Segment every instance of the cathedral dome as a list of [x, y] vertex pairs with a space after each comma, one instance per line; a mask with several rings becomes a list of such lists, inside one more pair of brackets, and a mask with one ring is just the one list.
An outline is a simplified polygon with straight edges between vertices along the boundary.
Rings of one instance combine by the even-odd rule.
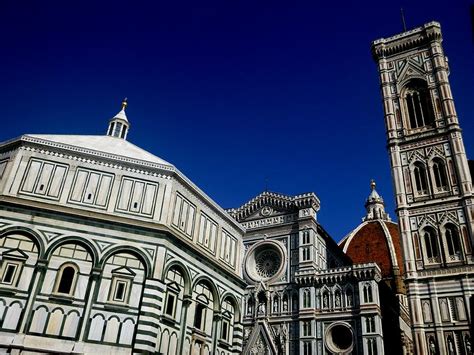
[[399, 293], [403, 292], [403, 288], [401, 280], [404, 271], [401, 241], [398, 225], [390, 220], [390, 218], [384, 209], [384, 204], [382, 199], [375, 189], [375, 184], [372, 180], [371, 185], [372, 190], [365, 204], [367, 210], [367, 214], [362, 223], [347, 235], [339, 244], [342, 249], [351, 259], [356, 264], [373, 262], [377, 263], [381, 269], [382, 277], [388, 285]]

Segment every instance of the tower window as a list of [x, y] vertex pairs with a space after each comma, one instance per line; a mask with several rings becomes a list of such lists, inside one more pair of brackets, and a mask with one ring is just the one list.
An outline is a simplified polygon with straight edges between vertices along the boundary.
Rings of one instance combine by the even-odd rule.
[[433, 164], [433, 171], [435, 182], [436, 187], [438, 191], [441, 191], [446, 190], [447, 186], [447, 182], [445, 165], [444, 164], [440, 159], [436, 159]]
[[305, 289], [303, 292], [303, 307], [306, 308], [310, 307], [311, 306], [310, 297], [310, 291], [309, 289]]
[[416, 162], [414, 168], [414, 173], [415, 187], [418, 194], [427, 194], [428, 192], [427, 182], [426, 175], [426, 171], [424, 165], [420, 162]]
[[371, 333], [375, 332], [375, 317], [373, 316], [368, 316], [370, 317], [366, 317], [366, 329], [367, 333]]
[[302, 261], [305, 261], [310, 260], [310, 248], [308, 247], [302, 249]]
[[428, 262], [439, 262], [438, 258], [439, 256], [439, 252], [437, 244], [436, 235], [434, 230], [430, 228], [426, 228], [423, 236], [426, 250], [426, 257], [428, 258]]
[[368, 351], [368, 355], [377, 355], [377, 346], [376, 339], [375, 339], [372, 338], [367, 340]]
[[303, 233], [303, 241], [302, 239], [303, 244], [309, 244], [310, 242], [310, 236], [309, 231], [305, 230]]
[[460, 252], [460, 244], [459, 235], [455, 227], [451, 225], [447, 225], [449, 226], [446, 226], [446, 231], [445, 233], [448, 250], [449, 255], [452, 260], [457, 258], [459, 256]]
[[370, 284], [365, 284], [363, 289], [364, 303], [372, 303], [373, 301], [372, 288]]
[[311, 321], [304, 321], [303, 324], [303, 336], [311, 336], [312, 331], [311, 328]]
[[428, 126], [432, 126], [434, 122], [434, 116], [429, 91], [426, 84], [423, 80], [414, 80], [406, 87], [405, 96], [405, 102], [408, 115], [410, 128], [413, 129]]

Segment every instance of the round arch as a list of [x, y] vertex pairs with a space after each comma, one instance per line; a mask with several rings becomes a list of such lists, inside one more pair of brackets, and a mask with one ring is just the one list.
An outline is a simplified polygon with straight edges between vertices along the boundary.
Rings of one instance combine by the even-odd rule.
[[220, 303], [220, 299], [217, 288], [210, 278], [206, 276], [202, 275], [198, 277], [197, 277], [192, 286], [192, 290], [194, 290], [195, 286], [201, 282], [206, 283], [209, 287], [213, 295], [214, 301], [213, 299], [214, 307], [214, 311], [219, 311], [221, 310]]
[[96, 249], [93, 244], [89, 241], [79, 237], [75, 236], [67, 236], [52, 243], [48, 248], [45, 253], [45, 259], [49, 260], [55, 250], [59, 247], [63, 245], [68, 243], [81, 245], [83, 247], [91, 254], [93, 260], [92, 261], [93, 266], [96, 267], [98, 266], [98, 253]]
[[142, 250], [132, 246], [114, 246], [105, 253], [102, 257], [98, 263], [99, 268], [102, 269], [106, 261], [113, 255], [119, 253], [123, 253], [130, 254], [136, 257], [141, 261], [145, 268], [145, 277], [150, 278], [152, 269], [151, 262]]
[[165, 282], [166, 278], [166, 276], [169, 270], [174, 267], [178, 269], [180, 269], [179, 270], [183, 276], [185, 285], [184, 294], [187, 295], [192, 295], [192, 291], [193, 287], [192, 282], [189, 271], [183, 263], [177, 260], [173, 260], [166, 265], [163, 271], [162, 281]]
[[238, 302], [238, 301], [234, 294], [233, 294], [228, 291], [222, 296], [222, 302], [225, 302], [229, 298], [234, 307], [235, 311], [235, 316], [236, 320], [240, 321], [241, 317], [241, 302]]
[[38, 248], [38, 258], [40, 259], [44, 257], [45, 249], [45, 245], [43, 240], [41, 237], [40, 233], [26, 227], [20, 226], [9, 226], [0, 232], [0, 238], [3, 238], [13, 234], [19, 234], [31, 239], [35, 243]]

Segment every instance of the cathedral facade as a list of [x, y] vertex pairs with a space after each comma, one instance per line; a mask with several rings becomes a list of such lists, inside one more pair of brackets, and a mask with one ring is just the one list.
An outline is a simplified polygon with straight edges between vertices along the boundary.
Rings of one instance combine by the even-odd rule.
[[246, 354], [372, 354], [472, 354], [470, 327], [474, 271], [472, 254], [474, 218], [471, 176], [448, 80], [449, 69], [442, 49], [440, 25], [434, 22], [409, 31], [373, 42], [372, 51], [379, 69], [389, 151], [397, 208], [398, 224], [391, 220], [384, 207], [384, 202], [372, 181], [363, 221], [336, 244], [316, 218], [321, 204], [314, 192], [293, 196], [265, 191], [239, 207], [223, 210], [173, 165], [127, 141], [130, 124], [125, 112], [127, 102], [123, 102], [121, 111], [111, 119], [105, 136], [55, 135], [26, 135], [0, 143], [0, 352], [17, 354], [26, 353], [124, 354], [129, 353], [217, 355]]

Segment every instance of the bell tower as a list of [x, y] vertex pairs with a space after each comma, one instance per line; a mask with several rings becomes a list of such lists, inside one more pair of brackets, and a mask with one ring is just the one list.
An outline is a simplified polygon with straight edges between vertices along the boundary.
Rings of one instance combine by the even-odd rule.
[[471, 348], [469, 300], [474, 292], [474, 272], [472, 252], [474, 214], [471, 176], [448, 78], [449, 72], [448, 60], [443, 51], [440, 23], [431, 22], [419, 27], [390, 37], [376, 40], [372, 45], [372, 54], [378, 66], [383, 103], [388, 147], [400, 230], [403, 246], [406, 273], [405, 277], [413, 327], [416, 354], [468, 354]]

